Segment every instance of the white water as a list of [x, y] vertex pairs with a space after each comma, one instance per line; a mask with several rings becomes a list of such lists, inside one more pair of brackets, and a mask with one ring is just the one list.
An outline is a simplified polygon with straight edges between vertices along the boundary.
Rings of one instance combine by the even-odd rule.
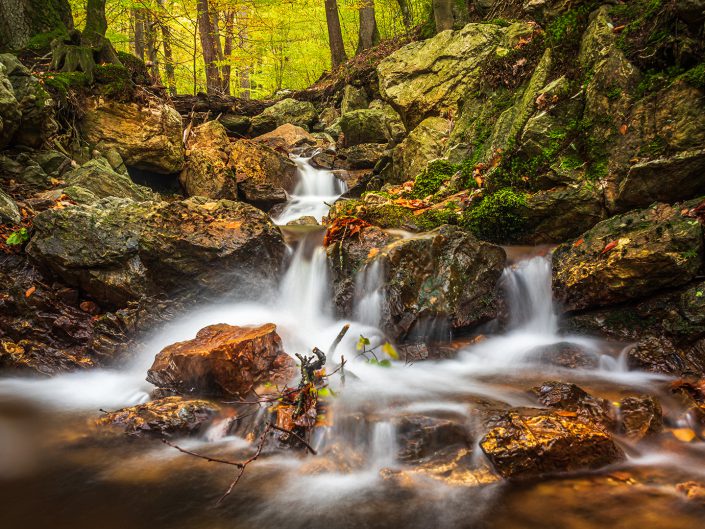
[[344, 182], [339, 179], [330, 170], [318, 170], [310, 165], [310, 157], [291, 157], [297, 166], [299, 182], [286, 207], [275, 219], [278, 224], [284, 225], [293, 220], [306, 216], [313, 216], [319, 223], [327, 213], [330, 207], [347, 188]]

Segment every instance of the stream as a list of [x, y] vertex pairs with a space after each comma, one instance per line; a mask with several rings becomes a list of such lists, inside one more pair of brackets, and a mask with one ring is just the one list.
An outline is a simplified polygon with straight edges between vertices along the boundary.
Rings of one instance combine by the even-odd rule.
[[[623, 355], [625, 344], [561, 333], [552, 297], [550, 258], [528, 250], [517, 251], [502, 276], [510, 317], [509, 330], [474, 343], [458, 341], [454, 358], [413, 363], [395, 362], [388, 369], [353, 359], [360, 334], [379, 344], [380, 275], [371, 267], [358, 277], [354, 321], [339, 321], [333, 313], [322, 227], [296, 227], [289, 265], [277, 292], [263, 293], [262, 299], [210, 304], [154, 330], [127, 369], [78, 372], [46, 379], [0, 378], [0, 492], [3, 528], [141, 529], [300, 528], [370, 528], [605, 529], [692, 529], [703, 527], [704, 509], [675, 492], [674, 483], [705, 479], [705, 443], [681, 443], [665, 435], [638, 446], [617, 438], [628, 458], [622, 463], [596, 471], [523, 482], [509, 482], [496, 479], [478, 445], [466, 454], [469, 465], [455, 467], [453, 461], [421, 472], [400, 458], [399, 426], [405, 417], [419, 414], [471, 424], [474, 412], [492, 403], [535, 407], [526, 390], [546, 380], [573, 382], [592, 394], [614, 401], [629, 393], [658, 395], [665, 412], [679, 417], [678, 404], [662, 392], [665, 377], [627, 370]], [[101, 409], [112, 410], [147, 401], [152, 387], [144, 379], [156, 353], [174, 342], [191, 339], [201, 328], [216, 323], [244, 325], [274, 322], [289, 354], [328, 346], [346, 322], [352, 326], [330, 362], [348, 358], [350, 375], [344, 386], [333, 376], [329, 426], [318, 427], [312, 443], [320, 456], [274, 452], [252, 464], [231, 496], [218, 508], [213, 506], [233, 478], [232, 468], [192, 458], [151, 439], [100, 438], [88, 425]], [[331, 172], [314, 169], [306, 158], [296, 157], [300, 182], [286, 207], [274, 220], [281, 225], [308, 214], [320, 220], [346, 187]], [[228, 420], [215, 423], [198, 438], [178, 440], [180, 446], [216, 457], [242, 459], [263, 420], [260, 412], [228, 433]], [[595, 359], [595, 368], [565, 369], [543, 362], [536, 349], [556, 344], [571, 344]]]

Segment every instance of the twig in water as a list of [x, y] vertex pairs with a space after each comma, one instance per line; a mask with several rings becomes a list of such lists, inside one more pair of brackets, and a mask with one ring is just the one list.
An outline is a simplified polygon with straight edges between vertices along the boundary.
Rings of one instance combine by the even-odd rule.
[[317, 455], [317, 451], [311, 447], [309, 443], [304, 440], [303, 438], [293, 431], [282, 428], [270, 423], [269, 426], [273, 429], [291, 435], [301, 442], [310, 452], [313, 455]]

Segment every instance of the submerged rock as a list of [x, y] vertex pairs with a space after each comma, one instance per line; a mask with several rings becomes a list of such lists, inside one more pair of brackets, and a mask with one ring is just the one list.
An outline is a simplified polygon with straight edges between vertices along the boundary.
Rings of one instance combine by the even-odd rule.
[[531, 390], [541, 404], [550, 408], [555, 408], [570, 412], [576, 417], [596, 424], [606, 428], [613, 428], [616, 422], [615, 413], [611, 405], [607, 400], [594, 397], [575, 384], [550, 381], [535, 387]]
[[95, 204], [48, 210], [38, 215], [34, 221], [35, 233], [27, 249], [32, 258], [70, 285], [79, 287], [99, 301], [118, 306], [141, 297], [162, 293], [188, 297], [221, 296], [228, 293], [257, 296], [275, 285], [286, 250], [281, 233], [265, 214], [250, 205], [223, 200], [217, 201], [197, 197], [177, 202], [138, 202], [113, 198], [101, 200]]
[[382, 305], [382, 326], [393, 338], [407, 338], [416, 333], [424, 333], [444, 328], [457, 330], [472, 327], [496, 317], [498, 309], [497, 284], [504, 268], [506, 256], [502, 248], [481, 241], [460, 228], [446, 225], [430, 232], [423, 233], [391, 243], [370, 260], [367, 266], [380, 266], [383, 271], [381, 286], [385, 296]]
[[620, 432], [632, 440], [637, 441], [649, 435], [661, 432], [663, 428], [663, 420], [661, 407], [657, 400], [651, 396], [631, 396], [622, 399], [619, 406], [620, 418]]
[[685, 216], [679, 209], [663, 204], [658, 204], [647, 209], [635, 211], [603, 221], [574, 241], [559, 246], [554, 253], [553, 268], [554, 290], [567, 311], [578, 310], [614, 304], [644, 297], [661, 289], [681, 286], [692, 280], [700, 272], [703, 256], [703, 237], [701, 225], [695, 219]]
[[268, 383], [285, 383], [296, 374], [295, 361], [285, 353], [274, 324], [267, 324], [260, 327], [237, 327], [224, 324], [210, 325], [199, 331], [195, 339], [170, 345], [158, 353], [146, 379], [158, 387], [184, 394], [197, 394], [219, 396], [244, 395], [261, 384]]
[[202, 400], [186, 400], [177, 396], [172, 396], [108, 413], [95, 421], [96, 426], [103, 428], [116, 428], [129, 435], [153, 435], [157, 436], [188, 435], [198, 433], [204, 426], [208, 424], [219, 411], [219, 406], [210, 402]]
[[421, 415], [403, 416], [398, 420], [397, 429], [399, 448], [398, 458], [405, 463], [418, 463], [426, 459], [432, 459], [439, 451], [454, 447], [469, 448], [471, 443], [470, 435], [464, 425], [456, 421]]
[[616, 462], [623, 458], [623, 454], [609, 434], [598, 426], [575, 417], [565, 416], [558, 412], [548, 412], [537, 410], [513, 410], [492, 418], [490, 425], [490, 429], [480, 442], [481, 448], [499, 474], [506, 478], [531, 478], [554, 473], [594, 469]]
[[174, 108], [158, 100], [153, 100], [147, 105], [139, 105], [135, 103], [123, 103], [98, 97], [87, 98], [84, 118], [77, 124], [83, 137], [89, 144], [106, 149], [113, 148], [119, 153], [128, 167], [133, 167], [141, 170], [167, 174], [178, 173], [184, 165], [184, 149], [182, 143], [182, 131], [181, 116]]

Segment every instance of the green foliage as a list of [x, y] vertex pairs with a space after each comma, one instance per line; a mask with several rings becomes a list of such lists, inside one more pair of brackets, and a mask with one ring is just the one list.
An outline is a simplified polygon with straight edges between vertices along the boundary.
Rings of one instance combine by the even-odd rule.
[[413, 190], [411, 194], [413, 198], [417, 198], [421, 199], [434, 194], [439, 191], [443, 184], [459, 171], [459, 166], [451, 163], [449, 161], [440, 159], [430, 162], [424, 171], [415, 178]]
[[116, 51], [121, 64], [129, 71], [132, 81], [136, 84], [147, 84], [149, 77], [147, 67], [143, 61], [131, 53], [120, 51]]
[[24, 227], [12, 233], [7, 237], [5, 242], [9, 246], [15, 246], [22, 245], [29, 241], [29, 234], [28, 229]]
[[50, 51], [52, 41], [57, 38], [62, 38], [67, 36], [68, 34], [65, 28], [58, 28], [49, 32], [37, 34], [30, 38], [29, 42], [27, 43], [26, 48], [38, 54], [44, 54]]
[[479, 238], [499, 243], [510, 242], [525, 229], [526, 217], [527, 198], [525, 194], [517, 192], [510, 188], [504, 188], [493, 194], [486, 197], [475, 207], [465, 212], [462, 221], [462, 225], [476, 234]]
[[460, 221], [457, 208], [454, 204], [450, 203], [443, 208], [431, 209], [424, 212], [416, 218], [416, 225], [422, 230], [429, 231], [446, 224], [453, 225], [457, 225]]
[[702, 63], [692, 68], [682, 75], [681, 77], [684, 81], [692, 86], [703, 89], [705, 89], [705, 63]]

